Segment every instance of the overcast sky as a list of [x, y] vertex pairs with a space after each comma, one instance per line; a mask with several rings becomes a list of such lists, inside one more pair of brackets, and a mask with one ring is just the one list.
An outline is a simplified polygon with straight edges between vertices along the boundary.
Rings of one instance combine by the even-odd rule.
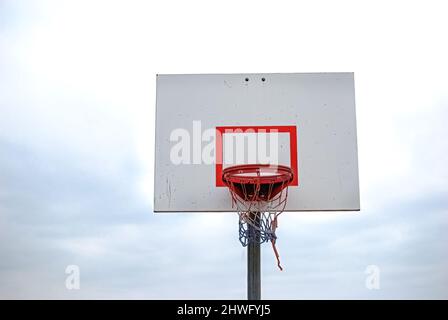
[[[262, 297], [274, 299], [351, 298], [448, 298], [448, 141], [448, 116], [446, 14], [443, 1], [309, 1], [306, 5], [297, 1], [199, 1], [59, 1], [0, 1], [0, 298], [166, 298], [183, 299], [246, 298], [245, 251], [238, 242], [236, 214], [212, 214], [154, 215], [152, 211], [155, 91], [155, 73], [331, 72], [342, 71], [355, 72], [361, 199], [361, 213], [289, 213], [281, 216], [277, 242], [285, 271], [279, 272], [269, 244], [263, 247], [262, 268]], [[77, 265], [80, 269], [81, 290], [66, 290], [66, 266]], [[380, 271], [380, 290], [370, 290], [365, 286], [367, 266], [376, 265]]]

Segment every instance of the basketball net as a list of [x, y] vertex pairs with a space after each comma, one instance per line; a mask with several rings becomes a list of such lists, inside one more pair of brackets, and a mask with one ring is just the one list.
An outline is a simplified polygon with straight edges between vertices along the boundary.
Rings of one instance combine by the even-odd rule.
[[[287, 202], [288, 194], [288, 187], [292, 180], [292, 174], [284, 178], [285, 174], [281, 173], [274, 179], [263, 178], [260, 173], [261, 168], [255, 172], [258, 174], [250, 178], [246, 177], [243, 179], [228, 177], [223, 179], [229, 188], [232, 200], [232, 207], [236, 207], [239, 215], [239, 240], [244, 247], [252, 243], [264, 243], [270, 241], [272, 245], [279, 269], [283, 270], [280, 263], [279, 253], [276, 247], [276, 230], [278, 226], [278, 217], [284, 210]], [[239, 174], [245, 169], [241, 166], [242, 170], [238, 170]], [[222, 175], [225, 177], [226, 172]]]

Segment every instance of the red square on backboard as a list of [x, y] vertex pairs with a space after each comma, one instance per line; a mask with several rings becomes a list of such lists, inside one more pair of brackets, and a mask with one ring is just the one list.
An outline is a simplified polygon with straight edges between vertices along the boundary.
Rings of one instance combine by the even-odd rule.
[[216, 187], [224, 187], [225, 185], [222, 180], [223, 160], [223, 135], [230, 132], [235, 133], [256, 132], [254, 133], [264, 132], [268, 133], [271, 131], [278, 133], [289, 133], [290, 151], [290, 165], [293, 172], [294, 176], [291, 186], [298, 186], [299, 182], [298, 162], [297, 143], [297, 126], [221, 126], [216, 128], [216, 166]]

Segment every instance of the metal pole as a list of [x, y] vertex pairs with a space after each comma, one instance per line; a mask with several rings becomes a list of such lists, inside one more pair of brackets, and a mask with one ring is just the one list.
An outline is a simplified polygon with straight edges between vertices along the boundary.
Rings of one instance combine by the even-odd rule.
[[[250, 224], [248, 224], [248, 230], [250, 237], [252, 237], [253, 241], [249, 241], [247, 252], [247, 290], [248, 300], [261, 300], [261, 272], [260, 253], [259, 230]], [[251, 213], [256, 217], [253, 220], [258, 227], [259, 224], [259, 215], [256, 213]]]

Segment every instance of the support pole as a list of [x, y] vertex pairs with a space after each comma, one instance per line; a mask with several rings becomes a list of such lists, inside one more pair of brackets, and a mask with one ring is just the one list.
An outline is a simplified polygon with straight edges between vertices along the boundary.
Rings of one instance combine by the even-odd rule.
[[[250, 237], [254, 237], [253, 241], [249, 241], [247, 252], [247, 292], [248, 300], [261, 300], [261, 274], [260, 251], [259, 230], [254, 227], [250, 224], [248, 224], [248, 230]], [[259, 217], [257, 213], [252, 213], [255, 217], [254, 222], [255, 220], [257, 227], [259, 224]]]

